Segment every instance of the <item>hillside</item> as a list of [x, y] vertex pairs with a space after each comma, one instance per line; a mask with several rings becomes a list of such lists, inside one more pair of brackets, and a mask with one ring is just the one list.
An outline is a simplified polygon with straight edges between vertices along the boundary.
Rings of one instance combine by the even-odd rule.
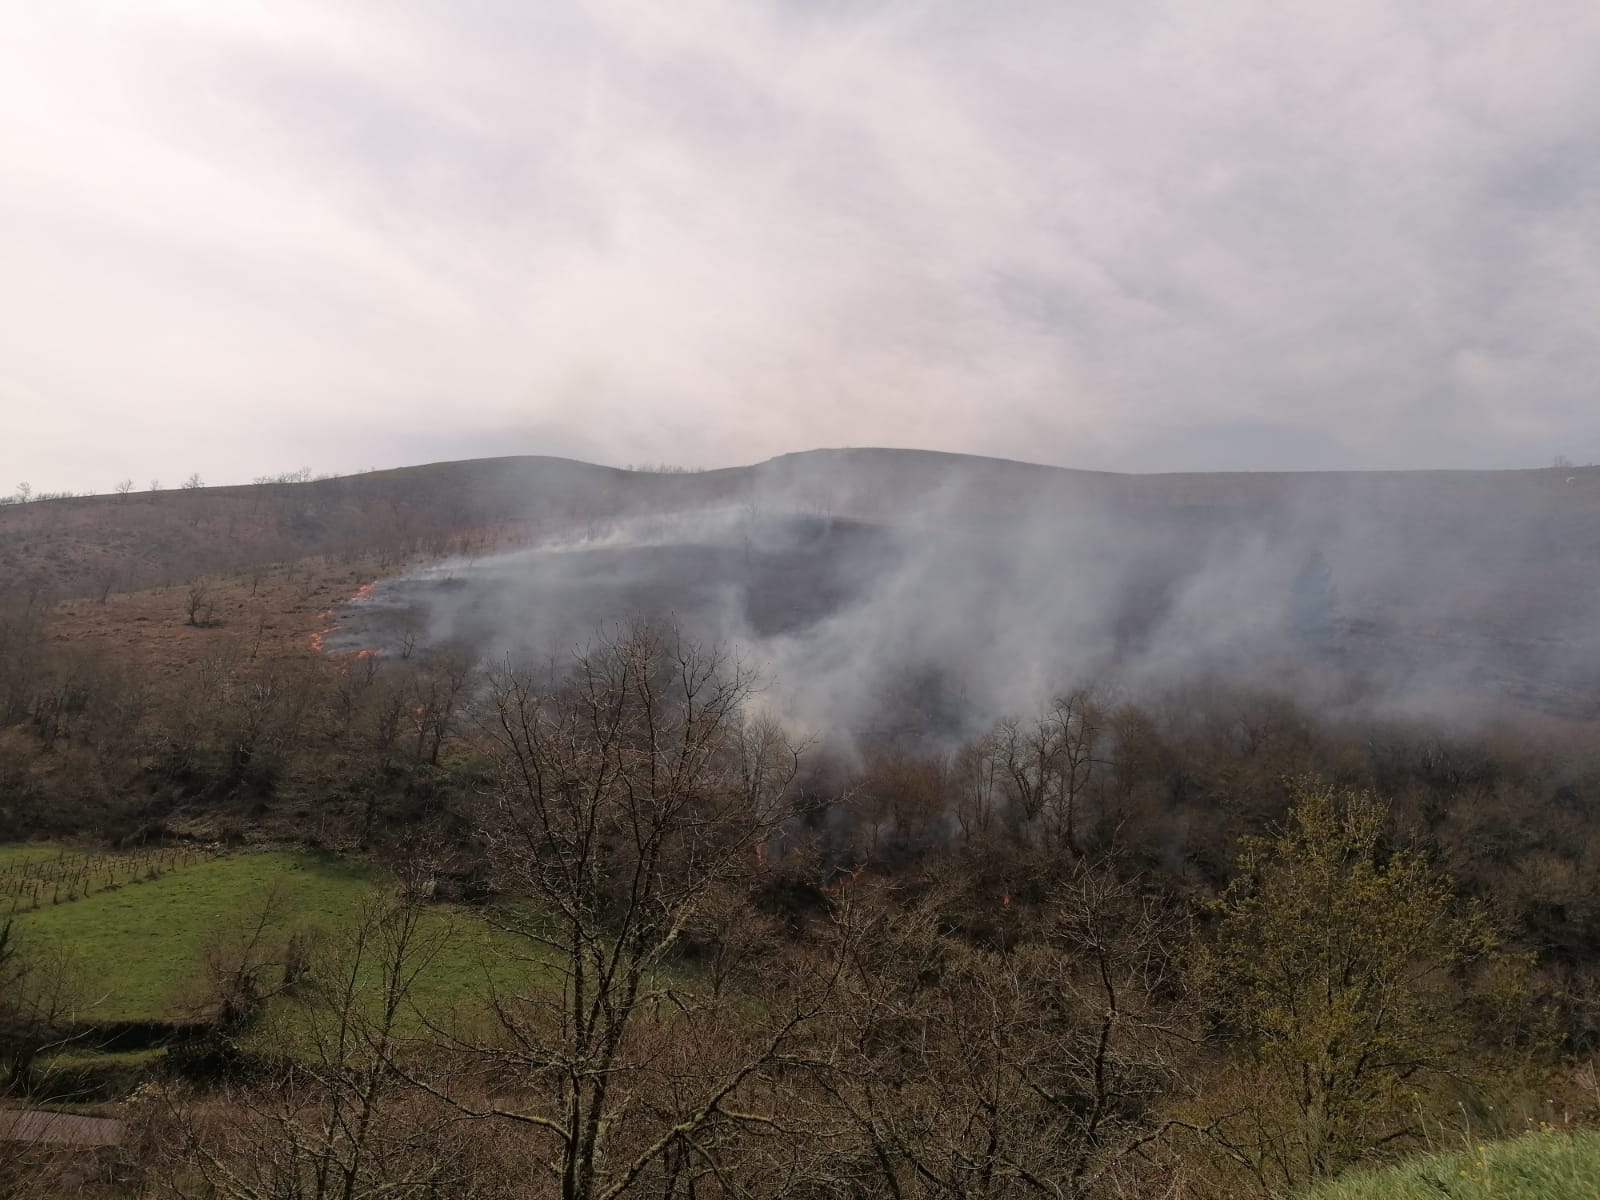
[[[499, 1074], [493, 1047], [549, 1029], [550, 974], [574, 980], [621, 947], [641, 946], [633, 991], [617, 997], [629, 1085], [670, 1131], [719, 1051], [822, 1065], [751, 1075], [750, 1104], [770, 1093], [818, 1132], [777, 1143], [834, 1195], [842, 1145], [861, 1194], [914, 1194], [933, 1163], [940, 1195], [973, 1195], [966, 1161], [1148, 1194], [1168, 1170], [1277, 1193], [1347, 1169], [1403, 1163], [1396, 1177], [1339, 1179], [1330, 1197], [1516, 1180], [1589, 1171], [1588, 1143], [1526, 1157], [1489, 1141], [1523, 1132], [1525, 1113], [1590, 1113], [1583, 1067], [1597, 1047], [1600, 647], [1596, 473], [1118, 476], [906, 451], [818, 451], [722, 472], [637, 473], [544, 458], [451, 463], [315, 483], [47, 502], [0, 510], [5, 553], [33, 573], [0, 610], [0, 839], [0, 904], [52, 1009], [31, 1046], [51, 1048], [92, 1008], [99, 1042], [10, 1068], [17, 1096], [125, 1096], [142, 1078], [197, 1088], [177, 1113], [196, 1140], [276, 1101], [319, 1030], [367, 1029], [366, 996], [389, 988], [419, 1058], [447, 1072], [386, 1100], [395, 1121], [439, 1102], [440, 1130], [459, 1130], [457, 1104], [537, 1106], [554, 1092], [538, 1073]], [[1303, 1064], [1328, 1054], [1317, 1019], [1282, 1032], [1251, 1016], [1386, 995], [1407, 988], [1406, 1053], [1428, 1067], [1297, 1102]], [[761, 1147], [730, 1121], [717, 1130], [765, 1195]], [[368, 953], [406, 955], [415, 935], [419, 971], [379, 986]], [[1468, 1134], [1487, 1157], [1403, 1162]], [[373, 880], [397, 904], [372, 926], [340, 919], [371, 900]], [[111, 1026], [154, 1024], [172, 1047], [124, 1046]], [[884, 1156], [870, 1112], [912, 1114]], [[1238, 981], [1282, 950], [1298, 957], [1268, 981]], [[269, 892], [289, 907], [235, 937]], [[1352, 985], [1342, 947], [1371, 948]], [[569, 852], [595, 855], [569, 873], [547, 869]], [[1078, 1116], [1116, 1094], [1095, 1132]], [[456, 1061], [464, 1031], [489, 1057]], [[1238, 1157], [1253, 1137], [1277, 1166]]]
[[1365, 513], [1430, 539], [1537, 528], [1537, 536], [1523, 548], [1532, 560], [1552, 563], [1582, 553], [1592, 563], [1600, 546], [1600, 468], [1483, 472], [1267, 473], [1134, 476], [1082, 471], [946, 453], [888, 449], [848, 449], [789, 454], [750, 466], [682, 473], [623, 470], [555, 458], [515, 457], [440, 463], [320, 480], [56, 499], [0, 507], [0, 578], [7, 588], [56, 599], [138, 589], [203, 574], [318, 554], [449, 549], [452, 540], [496, 527], [542, 528], [636, 512], [737, 504], [876, 520], [899, 520], [950, 496], [970, 516], [1007, 520], [1023, 510], [1070, 514], [1081, 510], [1160, 523], [1246, 521], [1268, 527], [1315, 514]]
[[[184, 601], [166, 590], [207, 577], [232, 631], [271, 630], [302, 646], [326, 628], [332, 649], [385, 648], [397, 638], [466, 643], [481, 653], [541, 652], [582, 642], [602, 623], [673, 614], [711, 638], [757, 645], [760, 657], [797, 689], [793, 704], [825, 712], [874, 707], [892, 678], [956, 672], [984, 707], [1028, 707], [1035, 699], [1018, 680], [1091, 676], [1168, 683], [1213, 672], [1274, 684], [1310, 669], [1322, 701], [1484, 717], [1507, 710], [1588, 721], [1600, 712], [1600, 469], [1446, 472], [1117, 475], [926, 451], [855, 448], [794, 453], [750, 466], [698, 472], [628, 471], [554, 458], [522, 457], [442, 463], [327, 480], [55, 500], [0, 507], [0, 594], [14, 600], [75, 598], [60, 635], [148, 658], [176, 659], [173, 648], [147, 652], [145, 631], [175, 645], [195, 640], [161, 616]], [[264, 568], [316, 558], [318, 583]], [[372, 581], [380, 585], [352, 607], [338, 604]], [[444, 560], [434, 575], [407, 573], [419, 563]], [[250, 576], [238, 597], [221, 576]]]
[[54, 599], [91, 596], [158, 586], [192, 577], [324, 554], [444, 552], [459, 537], [480, 533], [524, 514], [557, 510], [562, 503], [605, 509], [604, 495], [627, 474], [561, 460], [511, 459], [440, 464], [324, 480], [60, 499], [0, 507], [0, 577], [8, 590]]
[[531, 550], [463, 559], [384, 582], [338, 615], [332, 647], [390, 649], [397, 639], [463, 643], [484, 654], [538, 654], [584, 642], [603, 623], [670, 614], [712, 639], [746, 645], [797, 693], [791, 703], [834, 715], [855, 707], [875, 710], [889, 676], [953, 675], [987, 707], [1029, 707], [1037, 698], [1027, 691], [1086, 676], [1162, 686], [1210, 673], [1274, 684], [1309, 670], [1322, 700], [1482, 717], [1509, 709], [1588, 721], [1600, 709], [1600, 471], [1117, 476], [926, 452], [851, 449], [791, 455], [746, 468], [698, 474], [613, 476], [561, 503], [530, 486], [543, 467], [529, 466], [522, 515], [507, 518]]

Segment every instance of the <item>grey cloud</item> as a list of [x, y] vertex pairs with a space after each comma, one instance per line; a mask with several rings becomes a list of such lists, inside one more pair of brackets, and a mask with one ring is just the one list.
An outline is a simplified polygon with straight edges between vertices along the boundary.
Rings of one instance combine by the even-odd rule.
[[583, 446], [607, 461], [736, 462], [817, 444], [913, 444], [1112, 469], [1518, 465], [1600, 457], [1600, 341], [1591, 316], [1600, 309], [1600, 10], [1568, 0], [1524, 12], [1486, 3], [1056, 5], [511, 3], [463, 4], [38, 6], [9, 12], [0, 51], [1, 397], [36, 395], [61, 412], [102, 411], [119, 437], [31, 417], [27, 442], [0, 442], [0, 471], [53, 487], [104, 487], [121, 474], [239, 478], [308, 461], [320, 470], [369, 466], [375, 444], [424, 457], [433, 437], [455, 454]]

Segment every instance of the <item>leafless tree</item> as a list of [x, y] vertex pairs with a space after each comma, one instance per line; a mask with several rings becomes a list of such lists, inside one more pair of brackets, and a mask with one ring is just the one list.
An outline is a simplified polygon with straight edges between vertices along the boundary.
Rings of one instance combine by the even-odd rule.
[[826, 1082], [835, 1104], [848, 1115], [860, 1137], [849, 1166], [857, 1192], [897, 1196], [1072, 1197], [1107, 1195], [1163, 1129], [1156, 1106], [1175, 1087], [1186, 1029], [1173, 956], [1180, 942], [1175, 920], [1165, 909], [1103, 870], [1080, 866], [1043, 907], [1036, 927], [1009, 949], [984, 949], [951, 934], [950, 892], [936, 890], [909, 904], [873, 900], [871, 888], [849, 899], [847, 921], [863, 925], [845, 999], [837, 1006], [842, 1050]]
[[209, 625], [215, 610], [215, 604], [210, 583], [202, 579], [194, 579], [189, 583], [186, 594], [186, 604], [187, 624], [197, 627], [203, 627]]
[[43, 611], [29, 600], [23, 602], [0, 603], [0, 661], [7, 663], [7, 669], [0, 673], [0, 726], [23, 718], [29, 711], [35, 689], [48, 671], [48, 642], [43, 633]]
[[289, 671], [281, 664], [268, 664], [253, 671], [235, 671], [229, 681], [223, 708], [218, 715], [228, 759], [227, 778], [233, 782], [243, 781], [264, 761], [271, 762], [275, 750], [294, 730], [298, 713], [306, 698]]
[[[796, 769], [796, 753], [775, 727], [745, 716], [752, 681], [736, 662], [682, 640], [675, 631], [636, 627], [582, 656], [569, 677], [554, 681], [505, 671], [494, 678], [485, 723], [497, 760], [497, 781], [481, 825], [502, 886], [526, 901], [505, 908], [501, 923], [553, 985], [493, 993], [494, 1034], [469, 1046], [488, 1065], [497, 1087], [452, 1097], [465, 1111], [517, 1125], [532, 1140], [550, 1193], [566, 1200], [595, 1200], [643, 1192], [666, 1197], [730, 1192], [732, 1175], [763, 1177], [750, 1194], [782, 1194], [786, 1168], [768, 1153], [800, 1135], [785, 1133], [787, 1081], [803, 1057], [800, 1041], [822, 1011], [833, 976], [812, 966], [771, 969], [775, 984], [758, 1004], [744, 1003], [675, 969], [673, 955], [685, 933], [756, 872], [765, 841], [795, 810], [788, 787]], [[751, 1143], [760, 1145], [737, 1172], [731, 1163]]]
[[446, 649], [430, 654], [415, 675], [415, 703], [414, 707], [415, 761], [437, 765], [444, 742], [453, 730], [472, 682], [478, 672], [478, 664], [470, 654], [458, 649]]
[[1099, 747], [1106, 714], [1094, 691], [1082, 688], [1059, 695], [1037, 719], [1026, 723], [1013, 718], [999, 723], [992, 737], [1002, 760], [1013, 817], [1028, 825], [1041, 824], [1046, 844], [1080, 854], [1082, 850], [1078, 827], [1080, 800], [1100, 760]]
[[1052, 703], [1047, 719], [1055, 742], [1053, 785], [1044, 802], [1048, 841], [1077, 854], [1082, 852], [1080, 833], [1082, 798], [1101, 759], [1100, 745], [1106, 719], [1103, 703], [1092, 689], [1078, 688], [1058, 696]]
[[202, 947], [195, 984], [187, 1004], [196, 1014], [214, 1022], [221, 1032], [233, 1035], [258, 1020], [274, 997], [293, 991], [304, 976], [313, 938], [306, 930], [287, 927], [288, 904], [280, 888], [268, 888], [253, 904], [219, 926]]
[[963, 841], [969, 845], [988, 838], [997, 831], [1005, 800], [1004, 784], [1005, 762], [1000, 740], [993, 732], [967, 742], [954, 754], [951, 767], [954, 801], [954, 816]]
[[71, 1040], [79, 1012], [85, 1005], [84, 981], [73, 957], [62, 947], [47, 945], [23, 946], [9, 921], [0, 924], [0, 1069], [4, 1094], [27, 1095], [35, 1083], [35, 1065], [40, 1055]]
[[150, 1182], [157, 1195], [212, 1200], [442, 1200], [446, 1197], [495, 1194], [477, 1180], [458, 1113], [407, 1084], [397, 1059], [415, 1067], [422, 1052], [403, 1037], [415, 984], [449, 934], [447, 926], [404, 897], [376, 896], [366, 901], [348, 937], [314, 956], [293, 1004], [262, 1031], [261, 1040], [285, 1055], [279, 1077], [262, 1084], [233, 1085], [207, 1095], [179, 1094], [162, 1097], [145, 1119], [144, 1134], [156, 1163]]

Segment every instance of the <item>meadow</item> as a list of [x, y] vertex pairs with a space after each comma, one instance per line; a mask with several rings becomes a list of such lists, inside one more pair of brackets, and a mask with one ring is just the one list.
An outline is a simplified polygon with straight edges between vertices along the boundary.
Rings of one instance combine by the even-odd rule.
[[[85, 1019], [98, 1022], [195, 1020], [205, 991], [203, 961], [209, 948], [263, 920], [262, 944], [277, 948], [296, 933], [315, 946], [334, 947], [354, 926], [365, 902], [393, 890], [395, 881], [374, 864], [325, 852], [268, 850], [249, 852], [195, 854], [152, 874], [136, 852], [107, 870], [125, 881], [13, 915], [18, 938], [67, 948], [85, 982]], [[514, 938], [495, 931], [482, 909], [439, 903], [428, 907], [423, 932], [435, 949], [412, 994], [418, 1011], [442, 1017], [480, 1004], [491, 980], [497, 986], [537, 983], [545, 977]], [[0, 881], [8, 867], [25, 864], [45, 873], [47, 892], [52, 876], [80, 877], [79, 859], [89, 854], [61, 846], [0, 846]], [[144, 852], [152, 866], [162, 851]]]

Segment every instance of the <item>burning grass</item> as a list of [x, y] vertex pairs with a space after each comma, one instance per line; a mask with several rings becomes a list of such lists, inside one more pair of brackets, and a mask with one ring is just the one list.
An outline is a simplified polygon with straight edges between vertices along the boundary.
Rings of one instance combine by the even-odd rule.
[[[282, 659], [320, 653], [322, 640], [332, 625], [334, 608], [373, 583], [374, 565], [307, 560], [225, 578], [108, 596], [104, 604], [89, 600], [64, 600], [51, 611], [46, 627], [49, 639], [93, 653], [100, 661], [149, 672], [154, 678], [172, 677], [200, 658], [221, 655], [252, 659]], [[203, 620], [190, 620], [191, 590], [204, 588]]]

